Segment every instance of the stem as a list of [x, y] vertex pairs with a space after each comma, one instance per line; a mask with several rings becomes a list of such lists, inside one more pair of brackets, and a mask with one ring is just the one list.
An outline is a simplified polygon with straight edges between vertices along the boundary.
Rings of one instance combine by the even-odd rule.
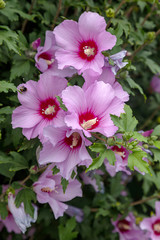
[[134, 5], [130, 7], [124, 14], [126, 18], [130, 18], [128, 17], [132, 14], [131, 13], [134, 9], [135, 5]]
[[29, 174], [25, 179], [20, 182], [21, 185], [25, 185], [23, 184], [28, 181], [31, 175]]
[[145, 122], [142, 126], [140, 126], [139, 130], [143, 130], [147, 125], [148, 127], [148, 125], [155, 116], [159, 111], [160, 109], [160, 104], [151, 115]]
[[55, 26], [55, 24], [60, 13], [62, 6], [62, 0], [59, 0], [58, 7], [56, 14], [54, 18], [53, 23], [51, 26], [52, 31], [53, 30]]
[[130, 59], [132, 61], [138, 52], [142, 50], [147, 44], [148, 43], [144, 43], [136, 49], [133, 53]]
[[98, 139], [102, 141], [106, 144], [106, 139], [104, 139], [100, 137], [95, 133], [92, 133], [92, 137], [93, 136]]
[[[26, 26], [28, 22], [28, 18], [27, 20], [26, 18], [22, 24], [22, 28], [21, 29], [22, 33], [24, 33]], [[29, 15], [31, 15], [34, 5], [36, 2], [36, 0], [32, 0], [32, 2], [30, 8], [28, 12]]]
[[141, 24], [142, 27], [148, 18], [149, 18], [153, 11], [156, 5], [156, 4], [155, 2], [152, 6], [151, 10], [150, 11], [146, 16]]
[[[122, 6], [122, 5], [126, 3], [126, 0], [125, 0], [121, 1], [121, 2], [115, 12], [115, 17], [116, 15]], [[106, 31], [108, 29], [111, 24], [111, 20], [109, 20], [109, 22], [107, 24]]]
[[136, 201], [131, 203], [130, 206], [135, 206], [146, 202], [156, 198], [160, 198], [160, 195], [154, 195], [156, 196], [151, 196], [147, 198]]

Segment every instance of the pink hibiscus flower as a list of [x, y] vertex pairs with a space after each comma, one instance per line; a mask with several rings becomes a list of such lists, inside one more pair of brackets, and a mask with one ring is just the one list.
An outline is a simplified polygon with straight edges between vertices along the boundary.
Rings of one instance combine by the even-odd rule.
[[148, 240], [148, 236], [135, 224], [135, 218], [132, 213], [129, 213], [129, 214], [125, 219], [119, 220], [120, 216], [116, 221], [112, 221], [112, 223], [115, 228], [113, 232], [118, 232], [119, 234], [120, 240]]
[[150, 233], [150, 238], [153, 240], [159, 240], [160, 238], [160, 201], [158, 201], [155, 203], [155, 207], [156, 215], [149, 218], [144, 218], [142, 222], [140, 224], [140, 228], [144, 230], [148, 231], [149, 235]]
[[38, 181], [33, 184], [33, 188], [37, 195], [37, 200], [41, 203], [48, 203], [52, 209], [53, 212], [56, 219], [64, 214], [65, 210], [69, 207], [65, 204], [63, 202], [69, 201], [77, 196], [80, 197], [82, 196], [81, 185], [76, 179], [70, 179], [66, 190], [64, 194], [61, 183], [61, 177], [59, 174], [53, 175], [52, 170], [52, 168], [55, 166], [51, 164], [40, 177]]
[[91, 142], [89, 141], [83, 136], [82, 131], [78, 131], [80, 130], [75, 131], [65, 126], [66, 127], [58, 128], [54, 128], [53, 126], [49, 126], [44, 129], [44, 133], [43, 133], [45, 137], [48, 141], [45, 142], [43, 146], [43, 150], [40, 152], [40, 156], [38, 162], [42, 165], [49, 163], [54, 163], [60, 170], [61, 175], [65, 178], [69, 179], [73, 171], [77, 165], [84, 165], [88, 167], [91, 164], [92, 160], [86, 148], [86, 144], [87, 146], [91, 144]]
[[[37, 43], [37, 54], [35, 55], [36, 67], [42, 72], [50, 71], [52, 74], [60, 77], [67, 77], [65, 76], [71, 77], [77, 71], [72, 67], [65, 68], [64, 70], [59, 70], [58, 67], [57, 61], [55, 58], [55, 52], [57, 48], [56, 44], [55, 43], [55, 37], [52, 31], [46, 31], [46, 37], [45, 42], [43, 47], [38, 45], [40, 45], [40, 42]], [[36, 45], [36, 41], [34, 45], [33, 43], [33, 46]]]
[[112, 49], [116, 42], [116, 37], [108, 32], [105, 31], [106, 25], [105, 19], [97, 13], [89, 12], [84, 12], [80, 17], [78, 23], [72, 20], [65, 20], [54, 29], [55, 39], [56, 39], [56, 43], [59, 48], [56, 52], [55, 55], [58, 61], [58, 66], [61, 70], [67, 66], [72, 66], [77, 69], [81, 73], [87, 69], [91, 69], [101, 74], [104, 63], [104, 55], [100, 52], [107, 50]]
[[59, 103], [56, 98], [56, 95], [60, 95], [62, 90], [66, 88], [67, 84], [67, 80], [56, 76], [52, 76], [51, 74], [42, 74], [39, 81], [37, 82], [31, 80], [24, 84], [20, 84], [18, 87], [19, 92], [17, 97], [22, 105], [18, 107], [13, 111], [12, 118], [12, 127], [15, 128], [19, 127], [23, 129], [23, 134], [29, 139], [37, 137], [38, 135], [42, 136], [43, 128], [46, 126], [52, 124], [55, 126], [61, 126], [65, 124], [63, 120], [65, 113], [59, 106]]
[[100, 81], [93, 84], [85, 91], [81, 88], [77, 86], [71, 86], [66, 88], [62, 93], [62, 98], [64, 103], [68, 109], [69, 113], [65, 118], [65, 123], [73, 129], [77, 129], [82, 130], [87, 137], [91, 136], [90, 132], [99, 132], [104, 135], [108, 137], [114, 135], [118, 128], [114, 125], [110, 117], [110, 114], [114, 114], [118, 116], [125, 111], [123, 110], [124, 106], [124, 102], [117, 98], [114, 90], [110, 84]]

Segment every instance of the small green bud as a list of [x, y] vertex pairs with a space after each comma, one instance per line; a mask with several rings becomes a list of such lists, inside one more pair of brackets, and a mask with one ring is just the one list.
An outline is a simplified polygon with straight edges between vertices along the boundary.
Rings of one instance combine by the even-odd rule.
[[147, 149], [149, 148], [148, 145], [148, 144], [143, 144], [143, 146], [146, 150]]
[[148, 32], [146, 38], [147, 43], [148, 42], [152, 42], [155, 38], [156, 37], [155, 32]]
[[38, 170], [38, 167], [35, 165], [34, 165], [30, 167], [29, 172], [32, 174], [36, 174]]
[[129, 150], [133, 150], [131, 149], [135, 148], [131, 145], [129, 145], [128, 148]]
[[3, 0], [0, 0], [0, 9], [1, 9], [5, 8], [6, 4]]
[[106, 10], [106, 16], [109, 18], [114, 18], [115, 16], [115, 10], [111, 8], [110, 8]]
[[154, 145], [154, 142], [151, 140], [149, 140], [148, 143], [150, 145]]

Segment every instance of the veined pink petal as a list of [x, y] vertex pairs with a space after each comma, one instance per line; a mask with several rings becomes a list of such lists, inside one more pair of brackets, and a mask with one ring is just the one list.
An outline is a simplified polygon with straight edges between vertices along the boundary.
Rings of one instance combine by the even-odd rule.
[[55, 200], [56, 199], [50, 198], [49, 202], [48, 202], [50, 206], [51, 207], [54, 214], [55, 218], [56, 219], [61, 216], [63, 216], [63, 215], [65, 211], [68, 207], [66, 204], [60, 202]]
[[30, 109], [28, 109], [22, 106], [17, 107], [13, 112], [12, 117], [12, 124], [13, 128], [21, 127], [24, 128], [28, 128], [33, 127], [38, 124], [41, 120], [41, 117], [37, 111]]
[[[115, 38], [117, 37], [108, 32], [104, 31], [105, 32], [101, 32], [97, 37], [97, 40], [100, 52], [101, 51], [105, 51], [111, 49], [115, 46], [117, 38]], [[103, 42], [102, 40], [103, 38]]]
[[58, 44], [58, 46], [64, 48], [66, 50], [77, 51], [78, 49], [79, 41], [81, 41], [81, 34], [80, 36], [78, 26], [77, 22], [76, 22], [72, 20], [65, 20], [58, 26], [54, 29], [54, 33], [55, 35], [56, 41]]
[[105, 31], [106, 25], [106, 23], [104, 17], [103, 17], [98, 14], [94, 12], [84, 12], [80, 17], [78, 23], [79, 31], [81, 35], [82, 35], [84, 40], [92, 39], [96, 38], [98, 34], [99, 34], [103, 31]]

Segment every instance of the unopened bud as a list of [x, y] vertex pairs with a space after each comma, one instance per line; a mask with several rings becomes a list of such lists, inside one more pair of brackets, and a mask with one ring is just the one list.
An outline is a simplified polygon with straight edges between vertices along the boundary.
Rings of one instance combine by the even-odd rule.
[[111, 146], [114, 145], [115, 142], [113, 138], [108, 138], [107, 141], [107, 145]]
[[32, 174], [36, 174], [38, 169], [39, 168], [35, 165], [34, 165], [30, 167], [29, 172]]
[[156, 37], [155, 32], [148, 32], [146, 37], [146, 41], [152, 42], [155, 38]]
[[146, 149], [148, 149], [148, 144], [143, 144], [143, 147]]
[[115, 16], [115, 10], [111, 8], [110, 8], [106, 10], [106, 16], [109, 18], [114, 18]]
[[5, 8], [6, 4], [3, 0], [0, 0], [0, 9], [1, 9]]

